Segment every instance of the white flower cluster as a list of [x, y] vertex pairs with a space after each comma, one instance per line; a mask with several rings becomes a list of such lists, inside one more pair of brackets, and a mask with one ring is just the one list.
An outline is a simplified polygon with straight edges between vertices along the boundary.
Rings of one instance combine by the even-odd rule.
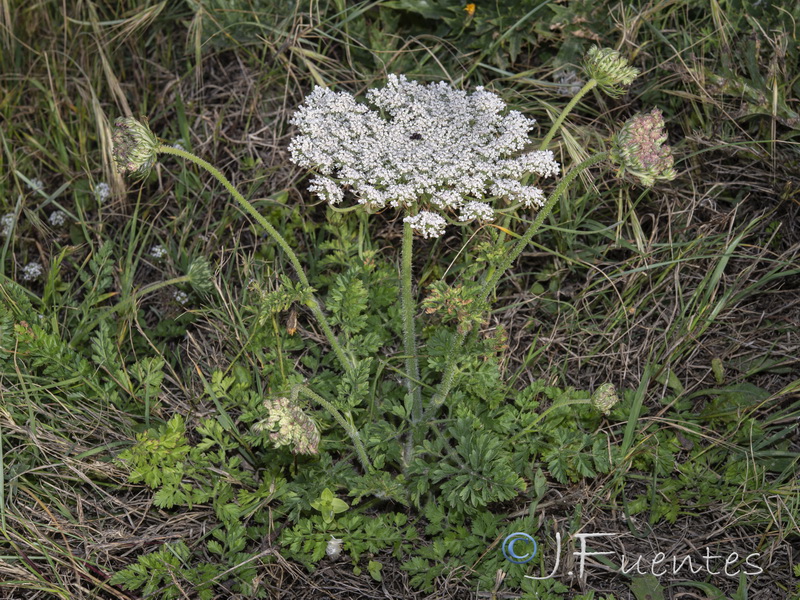
[[110, 187], [106, 182], [101, 182], [96, 185], [94, 189], [95, 196], [97, 200], [100, 204], [104, 203], [110, 195]]
[[0, 218], [0, 236], [4, 237], [8, 237], [11, 233], [14, 223], [14, 213], [7, 213]]
[[43, 268], [41, 264], [37, 262], [33, 261], [24, 266], [22, 270], [22, 276], [25, 281], [32, 281], [40, 278], [43, 273]]
[[459, 221], [470, 221], [475, 219], [488, 222], [492, 221], [494, 218], [494, 211], [488, 204], [476, 201], [470, 201], [461, 206], [461, 212], [459, 216]]
[[175, 290], [173, 297], [178, 304], [184, 305], [188, 302], [189, 298], [188, 294], [181, 290]]
[[51, 213], [48, 220], [51, 226], [56, 227], [61, 227], [66, 222], [67, 214], [60, 210], [57, 210]]
[[160, 259], [166, 256], [167, 252], [165, 248], [161, 245], [154, 245], [150, 250], [150, 254], [154, 259]]
[[41, 179], [37, 178], [31, 178], [27, 184], [30, 190], [35, 192], [43, 189], [44, 185]]
[[442, 235], [447, 224], [446, 220], [439, 214], [427, 211], [421, 211], [413, 216], [408, 216], [403, 219], [404, 222], [408, 222], [412, 229], [419, 231], [423, 237], [428, 238], [438, 237]]
[[359, 202], [379, 210], [386, 206], [416, 208], [428, 214], [418, 213], [411, 225], [427, 236], [438, 236], [444, 231], [444, 218], [428, 208], [461, 212], [461, 220], [476, 218], [487, 220], [494, 214], [490, 205], [478, 202], [490, 195], [531, 206], [544, 204], [544, 194], [538, 188], [521, 184], [518, 180], [527, 175], [552, 176], [560, 173], [551, 151], [537, 151], [520, 154], [529, 142], [528, 134], [535, 121], [516, 111], [506, 111], [506, 105], [498, 96], [480, 87], [471, 93], [454, 89], [444, 82], [423, 85], [400, 76], [390, 75], [385, 87], [368, 90], [367, 99], [374, 108], [358, 102], [351, 94], [316, 87], [291, 120], [300, 131], [289, 146], [295, 164], [317, 170], [309, 189], [331, 204], [337, 204], [344, 199], [343, 187], [349, 188]]

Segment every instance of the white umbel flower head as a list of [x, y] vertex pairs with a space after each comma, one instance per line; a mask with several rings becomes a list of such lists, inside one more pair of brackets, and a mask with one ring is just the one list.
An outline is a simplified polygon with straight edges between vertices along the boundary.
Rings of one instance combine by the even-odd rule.
[[[400, 76], [390, 75], [385, 87], [368, 90], [366, 97], [368, 104], [361, 103], [348, 93], [316, 87], [291, 120], [299, 131], [289, 146], [293, 162], [317, 171], [309, 189], [331, 204], [338, 204], [345, 198], [343, 189], [349, 189], [358, 202], [376, 211], [388, 206], [416, 209], [417, 215], [410, 218], [414, 228], [427, 237], [440, 235], [444, 230], [442, 215], [431, 210], [461, 212], [467, 204], [492, 196], [532, 206], [545, 196], [537, 187], [521, 184], [518, 180], [527, 175], [550, 176], [559, 174], [559, 166], [550, 151], [522, 152], [529, 143], [528, 134], [535, 122], [515, 110], [509, 111], [500, 97], [480, 87], [471, 93], [454, 89], [444, 82], [423, 85]], [[517, 187], [501, 183], [512, 179]], [[438, 216], [441, 221], [435, 220], [423, 214]]]
[[341, 554], [342, 548], [342, 544], [344, 540], [335, 537], [331, 534], [331, 540], [328, 541], [326, 548], [326, 553], [331, 560], [337, 560]]
[[432, 238], [441, 236], [447, 224], [446, 220], [439, 214], [426, 211], [420, 211], [417, 215], [405, 217], [402, 221], [408, 222], [413, 230], [417, 231], [426, 238]]

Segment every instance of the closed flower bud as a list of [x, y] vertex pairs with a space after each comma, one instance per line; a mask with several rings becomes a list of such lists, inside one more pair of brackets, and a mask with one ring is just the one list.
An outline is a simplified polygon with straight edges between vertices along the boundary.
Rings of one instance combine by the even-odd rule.
[[266, 400], [264, 404], [269, 411], [269, 417], [254, 426], [255, 431], [269, 431], [269, 437], [276, 447], [288, 446], [294, 454], [316, 454], [320, 439], [320, 435], [313, 420], [287, 398], [278, 398], [274, 400]]
[[649, 114], [637, 114], [626, 122], [621, 129], [612, 139], [611, 158], [618, 168], [620, 177], [626, 173], [638, 178], [643, 186], [650, 187], [658, 180], [672, 180], [677, 176], [673, 167], [674, 161], [670, 147], [663, 145], [667, 138], [663, 117], [659, 109], [653, 109]]
[[599, 88], [612, 97], [620, 96], [639, 74], [639, 69], [630, 66], [627, 60], [616, 51], [609, 48], [599, 48], [593, 45], [584, 58], [584, 68], [589, 77], [595, 80]]
[[187, 274], [191, 286], [199, 293], [208, 293], [213, 287], [213, 276], [211, 268], [207, 260], [203, 258], [196, 258], [189, 266]]
[[598, 410], [607, 415], [609, 414], [612, 407], [616, 405], [619, 401], [615, 386], [611, 383], [603, 383], [594, 392], [591, 397], [591, 404]]
[[145, 175], [155, 163], [158, 149], [160, 145], [157, 138], [147, 125], [135, 119], [121, 117], [116, 119], [112, 137], [113, 147], [112, 154], [118, 170], [123, 174], [127, 173]]

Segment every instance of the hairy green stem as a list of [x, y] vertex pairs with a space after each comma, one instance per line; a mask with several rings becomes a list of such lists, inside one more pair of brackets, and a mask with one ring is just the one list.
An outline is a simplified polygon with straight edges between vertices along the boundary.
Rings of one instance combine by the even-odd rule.
[[[510, 252], [506, 254], [504, 259], [486, 280], [480, 291], [478, 301], [485, 301], [494, 290], [503, 274], [509, 269], [516, 259], [528, 245], [554, 207], [556, 203], [571, 184], [583, 171], [599, 163], [608, 158], [608, 153], [602, 152], [587, 159], [572, 169], [563, 177], [542, 208], [538, 212], [534, 221], [523, 236], [518, 240]], [[466, 333], [458, 334], [451, 347], [451, 351], [446, 363], [441, 382], [431, 401], [430, 411], [434, 411], [443, 404], [453, 385], [456, 373], [456, 350], [464, 344]], [[426, 413], [425, 420], [431, 415]]]
[[[582, 87], [563, 109], [551, 126], [549, 130], [539, 147], [540, 151], [546, 150], [555, 135], [561, 127], [566, 118], [571, 112], [584, 95], [597, 86], [597, 80], [592, 78]], [[511, 220], [511, 215], [509, 214], [504, 217], [502, 227], [508, 228]], [[529, 176], [525, 176], [523, 183], [527, 183]], [[502, 233], [500, 239], [503, 240], [506, 234]]]
[[540, 145], [540, 150], [546, 150], [548, 146], [568, 115], [578, 103], [582, 97], [597, 85], [597, 81], [594, 79], [590, 79], [576, 94], [563, 109], [543, 140]]
[[601, 152], [585, 160], [568, 172], [560, 181], [542, 208], [539, 209], [533, 222], [526, 232], [516, 243], [511, 251], [507, 253], [498, 267], [483, 285], [479, 299], [484, 302], [494, 290], [501, 277], [510, 267], [531, 241], [551, 212], [556, 203], [581, 172], [599, 163], [608, 158], [608, 152]]
[[297, 394], [301, 394], [317, 403], [330, 414], [345, 431], [353, 443], [357, 455], [366, 473], [372, 472], [373, 468], [367, 455], [359, 434], [354, 425], [347, 419], [327, 400], [304, 385], [301, 384], [294, 387], [291, 395], [296, 397]]
[[[274, 227], [247, 201], [221, 172], [208, 162], [187, 151], [162, 144], [156, 149], [159, 153], [175, 155], [190, 161], [207, 171], [221, 183], [241, 206], [258, 222], [282, 249], [289, 259], [293, 266], [298, 278], [306, 289], [311, 287], [298, 257], [286, 241]], [[354, 365], [353, 359], [345, 352], [332, 330], [316, 298], [311, 294], [308, 305], [321, 327], [340, 363], [345, 370], [350, 371]]]
[[401, 285], [402, 283], [401, 307], [403, 323], [403, 335], [408, 391], [413, 396], [411, 421], [414, 444], [418, 441], [419, 433], [418, 429], [422, 418], [422, 404], [421, 389], [417, 382], [420, 380], [416, 341], [414, 317], [416, 305], [412, 296], [412, 268], [413, 246], [413, 231], [409, 222], [404, 222], [402, 250]]

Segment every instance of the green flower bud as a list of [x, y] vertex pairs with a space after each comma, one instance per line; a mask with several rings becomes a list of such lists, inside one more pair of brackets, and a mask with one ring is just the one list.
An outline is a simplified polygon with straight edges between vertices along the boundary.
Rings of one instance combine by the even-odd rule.
[[199, 257], [192, 261], [188, 269], [187, 274], [191, 286], [199, 293], [206, 293], [212, 290], [213, 286], [213, 275], [211, 267], [209, 263], [206, 259]]
[[274, 400], [267, 400], [263, 403], [269, 411], [269, 417], [254, 426], [255, 431], [269, 431], [269, 438], [276, 447], [288, 446], [294, 454], [316, 454], [320, 439], [320, 435], [313, 420], [304, 413], [301, 408], [294, 404], [288, 398], [278, 398]]
[[613, 97], [622, 95], [625, 90], [640, 73], [639, 69], [630, 66], [627, 60], [616, 51], [609, 48], [600, 49], [596, 46], [592, 46], [584, 58], [584, 68], [588, 76], [597, 82], [597, 86], [607, 94]]
[[626, 122], [618, 133], [612, 137], [611, 159], [618, 168], [620, 177], [627, 172], [638, 178], [644, 186], [650, 187], [658, 180], [672, 180], [677, 176], [673, 167], [674, 161], [670, 147], [663, 145], [667, 138], [663, 117], [659, 109], [654, 109], [648, 114], [637, 114]]
[[607, 415], [609, 414], [612, 407], [616, 405], [619, 401], [615, 386], [611, 383], [603, 383], [594, 392], [591, 397], [591, 404], [598, 410]]
[[160, 144], [157, 138], [146, 124], [132, 118], [120, 118], [116, 119], [112, 136], [113, 147], [112, 154], [118, 170], [123, 174], [127, 173], [145, 175], [155, 163]]

